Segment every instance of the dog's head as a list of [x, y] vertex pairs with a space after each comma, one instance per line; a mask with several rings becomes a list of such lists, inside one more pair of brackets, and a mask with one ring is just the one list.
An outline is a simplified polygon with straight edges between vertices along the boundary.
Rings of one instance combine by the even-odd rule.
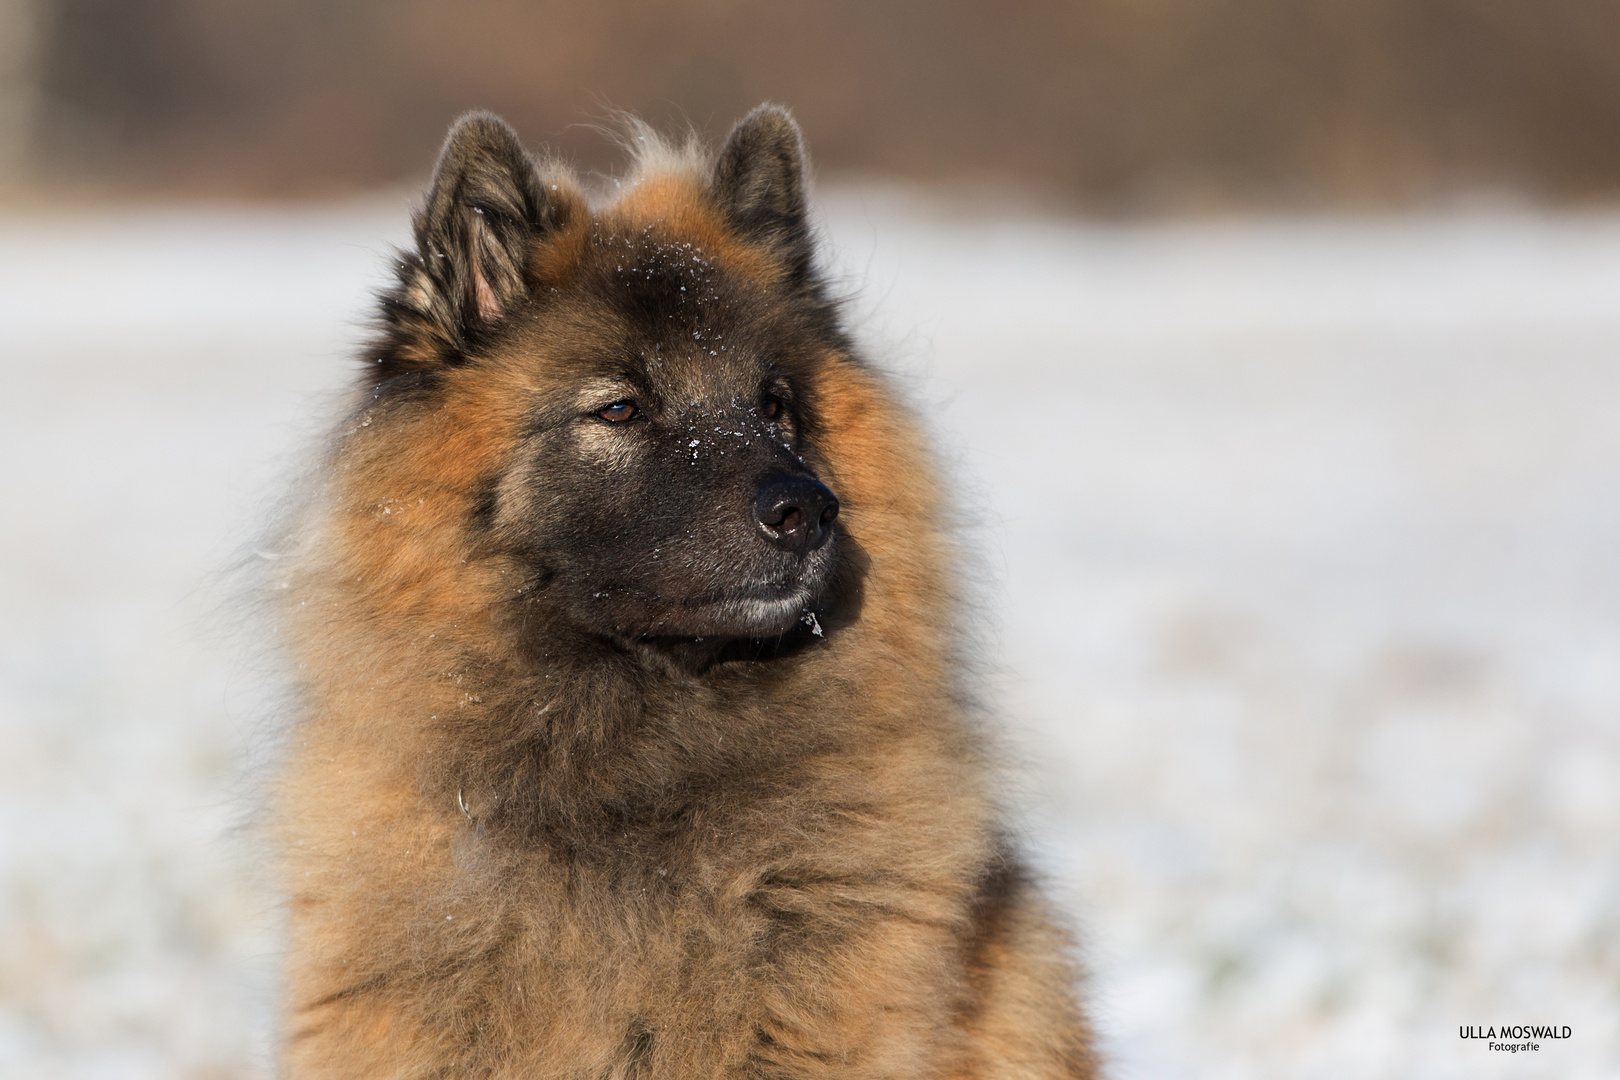
[[416, 399], [419, 414], [445, 393], [458, 394], [461, 426], [488, 424], [490, 438], [468, 442], [481, 461], [467, 506], [476, 548], [515, 557], [530, 573], [521, 586], [583, 628], [612, 636], [758, 637], [780, 634], [808, 615], [834, 574], [840, 550], [839, 504], [820, 446], [814, 374], [819, 365], [852, 362], [813, 268], [801, 136], [787, 112], [767, 105], [740, 121], [713, 162], [690, 149], [646, 151], [638, 175], [614, 201], [593, 211], [566, 170], [538, 167], [503, 122], [485, 114], [464, 118], [449, 135], [427, 202], [415, 221], [416, 250], [402, 255], [399, 284], [384, 297], [385, 332], [373, 364], [378, 395]]

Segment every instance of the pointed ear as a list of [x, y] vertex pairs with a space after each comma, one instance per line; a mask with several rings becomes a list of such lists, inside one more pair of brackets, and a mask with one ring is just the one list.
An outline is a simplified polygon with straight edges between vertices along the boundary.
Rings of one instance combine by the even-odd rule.
[[579, 205], [571, 182], [562, 193], [543, 183], [535, 164], [510, 127], [490, 113], [471, 113], [458, 120], [444, 143], [425, 204], [413, 219], [416, 250], [401, 256], [398, 286], [382, 298], [388, 339], [381, 363], [407, 369], [456, 359], [504, 320], [529, 296], [526, 264], [531, 243], [562, 224]]
[[726, 140], [715, 165], [712, 186], [716, 200], [731, 224], [746, 236], [773, 250], [787, 265], [795, 283], [809, 278], [812, 272], [812, 245], [807, 219], [806, 178], [806, 154], [799, 128], [787, 110], [767, 103], [756, 108], [736, 124]]

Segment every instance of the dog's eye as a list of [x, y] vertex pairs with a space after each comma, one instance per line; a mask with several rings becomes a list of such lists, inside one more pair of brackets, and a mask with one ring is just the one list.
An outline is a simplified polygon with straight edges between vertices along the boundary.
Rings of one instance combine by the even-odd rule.
[[634, 401], [628, 400], [622, 400], [611, 404], [597, 411], [596, 416], [611, 423], [623, 423], [638, 418], [640, 414]]
[[772, 396], [768, 396], [764, 399], [763, 408], [763, 412], [767, 418], [777, 418], [782, 412], [783, 408], [782, 403], [778, 398]]

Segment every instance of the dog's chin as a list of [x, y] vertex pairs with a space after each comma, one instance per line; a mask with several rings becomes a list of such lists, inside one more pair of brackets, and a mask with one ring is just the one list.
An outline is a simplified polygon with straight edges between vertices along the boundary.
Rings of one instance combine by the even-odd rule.
[[596, 633], [615, 638], [696, 638], [707, 639], [768, 638], [787, 633], [803, 620], [819, 599], [822, 583], [805, 581], [791, 584], [759, 586], [730, 593], [683, 598], [656, 594], [642, 589], [610, 588], [596, 589], [573, 603], [576, 621]]
[[683, 581], [634, 579], [608, 583], [595, 574], [591, 579], [576, 580], [571, 606], [577, 620], [597, 633], [616, 638], [698, 638], [707, 639], [772, 638], [786, 633], [808, 617], [832, 577], [835, 563], [828, 546], [785, 575], [780, 568], [721, 590], [682, 593]]
[[785, 633], [800, 622], [816, 601], [816, 592], [807, 586], [793, 589], [761, 590], [736, 595], [683, 600], [662, 599], [645, 604], [640, 619], [625, 620], [618, 629], [643, 637], [677, 637], [714, 639], [771, 637]]
[[799, 623], [815, 603], [816, 595], [807, 589], [801, 589], [787, 594], [765, 597], [757, 596], [722, 600], [703, 605], [704, 609], [693, 622], [693, 629], [678, 632], [692, 636], [743, 637], [751, 638], [775, 636], [786, 632]]

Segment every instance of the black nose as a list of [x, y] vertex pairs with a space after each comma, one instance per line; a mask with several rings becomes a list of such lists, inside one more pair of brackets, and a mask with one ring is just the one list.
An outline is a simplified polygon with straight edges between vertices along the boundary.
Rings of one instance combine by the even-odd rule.
[[813, 477], [773, 473], [761, 483], [753, 502], [753, 515], [766, 540], [783, 549], [805, 554], [822, 546], [831, 537], [832, 523], [839, 511], [839, 503], [832, 491]]

